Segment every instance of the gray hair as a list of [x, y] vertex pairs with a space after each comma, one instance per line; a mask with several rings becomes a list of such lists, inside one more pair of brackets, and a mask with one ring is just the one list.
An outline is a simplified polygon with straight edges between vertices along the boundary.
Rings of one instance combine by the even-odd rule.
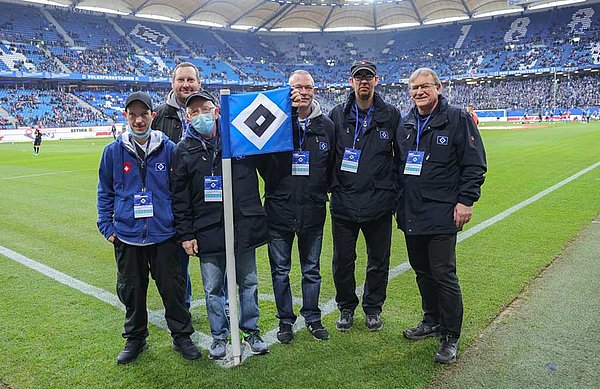
[[425, 67], [417, 69], [413, 72], [409, 78], [408, 83], [409, 88], [410, 87], [412, 83], [413, 85], [415, 79], [422, 75], [430, 75], [433, 77], [435, 85], [438, 87], [441, 87], [441, 82], [439, 78], [439, 77], [435, 71], [429, 68]]
[[307, 71], [302, 69], [297, 69], [299, 70], [294, 70], [290, 75], [287, 83], [291, 85], [292, 78], [296, 75], [304, 75], [308, 76], [312, 79], [313, 83], [313, 87], [314, 85], [314, 80], [311, 74]]

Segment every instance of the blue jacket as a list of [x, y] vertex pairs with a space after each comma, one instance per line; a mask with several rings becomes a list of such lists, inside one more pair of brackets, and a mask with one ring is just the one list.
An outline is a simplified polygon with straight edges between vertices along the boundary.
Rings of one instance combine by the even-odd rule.
[[159, 243], [175, 236], [174, 218], [172, 213], [169, 177], [173, 152], [175, 145], [168, 137], [159, 131], [152, 131], [150, 136], [146, 160], [146, 192], [152, 192], [153, 212], [154, 216], [145, 218], [134, 218], [134, 194], [141, 191], [143, 186], [141, 170], [142, 162], [137, 157], [131, 135], [127, 133], [122, 134], [114, 141], [107, 145], [104, 149], [99, 168], [99, 178], [97, 199], [98, 217], [97, 225], [101, 233], [107, 238], [114, 234], [121, 240], [133, 244], [148, 244]]

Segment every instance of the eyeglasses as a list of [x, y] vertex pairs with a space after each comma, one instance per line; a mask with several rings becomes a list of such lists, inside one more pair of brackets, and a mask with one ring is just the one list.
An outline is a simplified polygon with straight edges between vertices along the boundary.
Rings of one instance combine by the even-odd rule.
[[308, 92], [310, 92], [314, 90], [315, 89], [314, 86], [308, 85], [293, 85], [292, 88], [300, 90], [304, 90]]
[[424, 84], [418, 85], [414, 85], [410, 87], [410, 90], [416, 92], [420, 89], [426, 90], [436, 86], [436, 84], [430, 83], [426, 83]]
[[364, 81], [362, 80], [369, 81], [369, 82], [373, 80], [375, 76], [371, 74], [357, 74], [353, 76], [353, 79], [359, 82]]

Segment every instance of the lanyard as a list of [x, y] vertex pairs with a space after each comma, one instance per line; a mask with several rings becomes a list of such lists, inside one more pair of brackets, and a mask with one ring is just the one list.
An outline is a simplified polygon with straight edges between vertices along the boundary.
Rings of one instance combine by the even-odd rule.
[[188, 121], [185, 117], [185, 111], [183, 108], [179, 107], [179, 117], [182, 124], [182, 133], [180, 137], [180, 139], [182, 139], [189, 128], [191, 124]]
[[[137, 151], [137, 150], [141, 148], [134, 139], [131, 139], [132, 142], [134, 142], [134, 147], [136, 151], [136, 155], [137, 159], [138, 167], [140, 171], [142, 182], [142, 192], [146, 192], [146, 178], [147, 166], [146, 161], [148, 156], [148, 152], [150, 143], [150, 136], [146, 143], [146, 149], [144, 154], [144, 158], [141, 158]], [[133, 138], [133, 136], [130, 137]]]
[[422, 131], [426, 128], [427, 124], [431, 117], [431, 114], [428, 115], [425, 121], [421, 127], [421, 121], [420, 116], [417, 112], [417, 130], [416, 147], [418, 152], [419, 146], [420, 138]]
[[[356, 142], [360, 133], [365, 131], [369, 126], [371, 124], [373, 111], [375, 106], [371, 106], [362, 122], [360, 120], [358, 107], [355, 101], [354, 106], [356, 121], [354, 138], [353, 143], [353, 149], [355, 149]], [[362, 127], [362, 129], [359, 128]]]
[[302, 150], [304, 145], [308, 129], [308, 127], [310, 123], [310, 119], [300, 120], [300, 118], [298, 118], [298, 127], [299, 145], [299, 149]]
[[[214, 145], [211, 142], [211, 146], [213, 146], [213, 151], [211, 163], [211, 176], [214, 176], [215, 166], [215, 161], [217, 160], [217, 156], [219, 152], [221, 144], [221, 136], [220, 138], [219, 133], [217, 130], [215, 137], [217, 138], [214, 144]], [[207, 153], [209, 152], [207, 147], [206, 144], [210, 142], [210, 141], [203, 139], [205, 138], [200, 137], [202, 146]]]

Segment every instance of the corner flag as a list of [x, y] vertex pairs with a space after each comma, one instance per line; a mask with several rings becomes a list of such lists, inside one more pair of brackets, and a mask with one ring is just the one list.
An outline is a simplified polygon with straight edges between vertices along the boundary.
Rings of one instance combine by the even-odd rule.
[[290, 86], [269, 91], [226, 95], [222, 96], [222, 116], [223, 158], [228, 158], [258, 154], [288, 151], [293, 149], [291, 114]]

